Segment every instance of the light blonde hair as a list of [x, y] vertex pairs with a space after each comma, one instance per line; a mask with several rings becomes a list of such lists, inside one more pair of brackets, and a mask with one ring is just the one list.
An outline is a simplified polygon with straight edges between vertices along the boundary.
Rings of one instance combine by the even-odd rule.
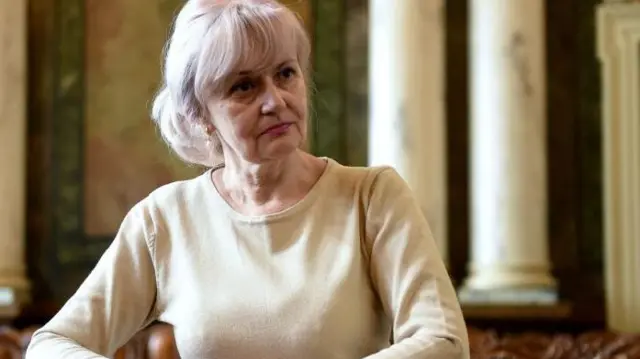
[[241, 67], [259, 70], [261, 66], [271, 63], [280, 50], [279, 43], [290, 41], [295, 46], [298, 62], [306, 77], [309, 68], [310, 46], [308, 36], [301, 21], [295, 13], [277, 1], [268, 0], [188, 0], [176, 18], [172, 34], [165, 49], [163, 85], [153, 102], [152, 117], [157, 124], [164, 139], [176, 154], [186, 162], [213, 167], [222, 161], [222, 149], [220, 141], [216, 134], [207, 134], [206, 127], [211, 121], [206, 102], [226, 85], [227, 77]]

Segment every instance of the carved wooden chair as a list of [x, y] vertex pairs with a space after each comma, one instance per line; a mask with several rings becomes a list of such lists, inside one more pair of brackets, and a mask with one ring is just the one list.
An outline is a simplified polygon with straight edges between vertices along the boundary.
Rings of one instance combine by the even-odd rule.
[[[469, 336], [472, 359], [633, 359], [640, 359], [640, 334], [634, 335], [627, 335], [610, 332], [589, 332], [578, 335], [533, 333], [499, 335], [494, 331], [469, 328]], [[133, 339], [117, 352], [114, 359], [179, 359], [174, 340], [171, 326], [164, 324], [155, 324], [135, 335]], [[19, 331], [6, 327], [0, 329], [0, 359], [21, 359], [35, 328]]]

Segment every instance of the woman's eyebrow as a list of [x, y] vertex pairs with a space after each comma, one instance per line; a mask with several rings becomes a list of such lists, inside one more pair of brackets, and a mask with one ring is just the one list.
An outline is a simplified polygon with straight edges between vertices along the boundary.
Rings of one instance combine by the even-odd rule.
[[294, 62], [294, 59], [288, 59], [280, 63], [277, 67], [278, 68], [280, 68], [286, 65], [288, 65]]
[[[243, 70], [235, 72], [234, 71], [233, 75], [238, 76], [249, 76], [255, 73], [257, 71], [253, 70]], [[286, 65], [288, 65], [294, 62], [294, 59], [288, 59], [279, 63], [275, 68], [279, 69]]]

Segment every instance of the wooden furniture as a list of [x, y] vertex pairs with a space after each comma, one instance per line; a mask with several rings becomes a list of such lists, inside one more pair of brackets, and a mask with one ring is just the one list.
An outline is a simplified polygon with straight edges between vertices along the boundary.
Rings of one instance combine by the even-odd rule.
[[[469, 332], [472, 359], [580, 359], [584, 358], [613, 359], [623, 358], [628, 359], [640, 359], [640, 335], [626, 335], [610, 332], [588, 332], [576, 335], [562, 334], [547, 334], [536, 332], [517, 334], [513, 333], [499, 334], [492, 330], [482, 330], [470, 327]], [[129, 343], [119, 350], [114, 359], [179, 359], [173, 338], [171, 326], [159, 324], [151, 327], [139, 333]], [[5, 326], [0, 331], [0, 359], [21, 359], [33, 332], [34, 328], [19, 331]]]
[[[173, 338], [172, 328], [168, 325], [158, 324], [150, 327], [140, 332], [123, 347], [118, 350], [113, 359], [180, 359]], [[22, 330], [18, 330], [5, 326], [0, 329], [0, 359], [22, 359], [32, 335], [36, 328], [33, 327]]]

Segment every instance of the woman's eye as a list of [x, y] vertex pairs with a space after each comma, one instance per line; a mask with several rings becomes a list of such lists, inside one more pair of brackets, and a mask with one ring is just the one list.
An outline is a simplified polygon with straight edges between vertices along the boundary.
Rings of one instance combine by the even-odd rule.
[[232, 87], [230, 91], [232, 93], [241, 92], [245, 92], [249, 91], [254, 88], [254, 83], [250, 80], [244, 80], [240, 81], [234, 85]]
[[287, 68], [283, 68], [280, 72], [280, 76], [283, 78], [287, 79], [294, 76], [296, 72], [292, 67], [285, 67]]

